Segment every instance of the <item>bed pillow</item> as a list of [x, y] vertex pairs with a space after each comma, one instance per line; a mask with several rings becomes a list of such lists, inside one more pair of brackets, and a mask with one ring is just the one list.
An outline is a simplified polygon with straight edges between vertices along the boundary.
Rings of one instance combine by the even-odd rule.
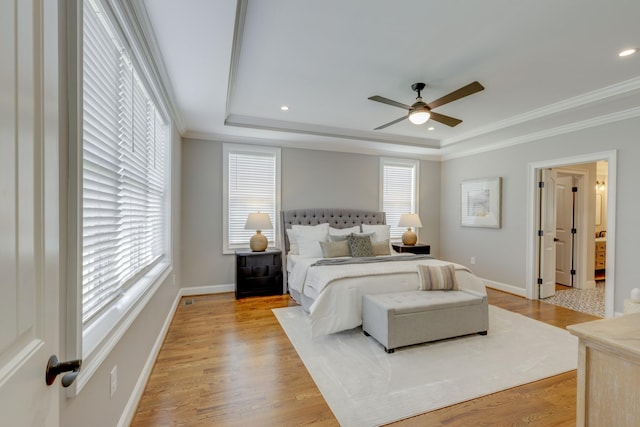
[[346, 239], [341, 241], [330, 242], [319, 242], [324, 258], [347, 257], [351, 256], [349, 245]]
[[373, 233], [372, 241], [377, 242], [385, 241], [386, 240], [390, 240], [390, 225], [376, 225], [362, 224], [362, 229], [363, 233]]
[[357, 225], [352, 227], [346, 228], [337, 228], [329, 227], [329, 236], [347, 236], [352, 233], [360, 233], [360, 227], [361, 226]]
[[456, 279], [454, 266], [451, 264], [439, 266], [418, 265], [417, 268], [419, 279], [420, 290], [428, 291], [435, 290], [458, 290], [458, 284]]
[[323, 241], [327, 241], [329, 228], [329, 223], [325, 223], [314, 226], [304, 225], [292, 225], [299, 254], [305, 257], [321, 258], [323, 255], [319, 242]]
[[373, 233], [366, 234], [364, 233], [350, 233], [347, 235], [331, 235], [331, 234], [328, 236], [329, 240], [334, 242], [339, 241], [346, 241], [349, 236], [349, 235], [353, 234], [359, 236], [367, 236], [371, 238], [373, 237]]
[[350, 234], [347, 238], [348, 243], [350, 251], [352, 257], [369, 257], [374, 256], [372, 243], [370, 235]]
[[384, 240], [386, 241], [376, 242], [372, 242], [372, 244], [374, 256], [391, 255], [391, 251], [390, 247], [389, 240]]
[[296, 239], [295, 232], [293, 229], [286, 229], [286, 231], [289, 241], [289, 253], [293, 255], [298, 255], [299, 251]]

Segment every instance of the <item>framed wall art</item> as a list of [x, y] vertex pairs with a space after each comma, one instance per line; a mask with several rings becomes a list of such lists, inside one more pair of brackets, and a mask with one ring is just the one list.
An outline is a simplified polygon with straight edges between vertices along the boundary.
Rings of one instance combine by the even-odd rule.
[[501, 177], [470, 180], [461, 181], [461, 225], [467, 227], [476, 227], [497, 228], [501, 228]]

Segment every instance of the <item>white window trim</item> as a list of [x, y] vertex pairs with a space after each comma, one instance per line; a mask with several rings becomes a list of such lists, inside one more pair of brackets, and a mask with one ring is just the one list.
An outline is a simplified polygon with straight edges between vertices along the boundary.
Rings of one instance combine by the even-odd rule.
[[[379, 164], [379, 210], [384, 212], [384, 169], [385, 165], [411, 167], [413, 167], [415, 171], [414, 194], [415, 194], [414, 201], [414, 213], [419, 214], [419, 193], [420, 171], [420, 161], [413, 159], [396, 158], [386, 157], [381, 157]], [[400, 242], [402, 238], [392, 238], [391, 242]], [[397, 227], [397, 224], [387, 224], [393, 227]], [[418, 234], [420, 228], [416, 228], [415, 232]]]
[[[83, 124], [82, 101], [82, 63], [83, 1], [75, 2], [68, 8], [67, 23], [70, 38], [75, 40], [67, 51], [68, 63], [68, 83], [71, 95], [69, 106], [69, 173], [67, 201], [67, 275], [68, 281], [67, 304], [67, 338], [66, 347], [67, 359], [83, 359], [82, 368], [75, 382], [65, 390], [67, 397], [77, 396], [113, 350], [161, 285], [173, 275], [172, 230], [172, 196], [171, 187], [174, 126], [170, 119], [167, 132], [165, 179], [166, 185], [165, 214], [166, 226], [164, 239], [165, 255], [148, 271], [126, 290], [116, 304], [99, 315], [83, 331], [82, 312], [82, 244], [81, 240], [83, 223], [82, 197], [83, 193], [83, 153], [82, 128]], [[158, 101], [161, 97], [155, 92], [151, 95], [162, 112], [166, 111], [163, 103]]]
[[261, 153], [275, 155], [276, 163], [276, 201], [274, 229], [275, 241], [275, 247], [281, 247], [280, 224], [281, 198], [281, 149], [277, 147], [224, 143], [223, 146], [223, 239], [223, 254], [234, 254], [237, 248], [229, 247], [228, 230], [229, 232], [228, 221], [228, 217], [229, 177], [228, 179], [229, 165], [228, 158], [230, 153], [234, 153], [243, 152], [249, 154]]

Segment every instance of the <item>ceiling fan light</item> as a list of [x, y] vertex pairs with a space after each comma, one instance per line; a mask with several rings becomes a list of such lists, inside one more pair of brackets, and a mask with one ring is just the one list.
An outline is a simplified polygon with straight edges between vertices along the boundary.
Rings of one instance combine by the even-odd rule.
[[409, 120], [414, 124], [419, 125], [423, 124], [429, 120], [430, 116], [430, 112], [425, 110], [415, 110], [410, 112], [409, 116]]

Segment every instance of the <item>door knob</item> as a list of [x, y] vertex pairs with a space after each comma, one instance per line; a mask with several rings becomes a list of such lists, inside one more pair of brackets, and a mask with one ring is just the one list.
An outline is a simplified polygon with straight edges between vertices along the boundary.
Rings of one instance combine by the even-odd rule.
[[61, 381], [62, 387], [69, 387], [75, 380], [80, 370], [82, 363], [81, 359], [64, 362], [59, 362], [57, 356], [53, 355], [49, 358], [47, 365], [45, 375], [46, 385], [52, 385], [58, 375], [64, 372], [70, 372], [63, 376]]

